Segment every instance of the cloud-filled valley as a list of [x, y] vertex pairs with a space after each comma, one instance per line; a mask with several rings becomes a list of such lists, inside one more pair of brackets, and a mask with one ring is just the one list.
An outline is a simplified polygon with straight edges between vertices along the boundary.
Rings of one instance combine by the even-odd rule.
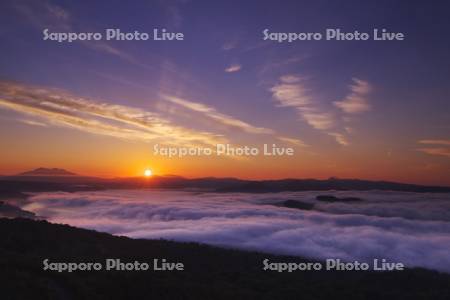
[[[29, 198], [31, 202], [24, 208], [45, 217], [50, 221], [132, 237], [153, 239], [162, 238], [180, 241], [192, 241], [221, 246], [322, 259], [329, 258], [339, 258], [349, 261], [370, 261], [375, 258], [384, 258], [390, 261], [401, 262], [410, 267], [422, 267], [450, 273], [450, 196], [446, 194], [428, 194], [372, 191], [368, 192], [333, 192], [337, 197], [345, 196], [360, 197], [364, 201], [348, 203], [331, 203], [316, 201], [315, 196], [324, 192], [289, 192], [273, 194], [227, 194], [172, 191], [125, 190], [66, 193], [58, 192], [34, 194]], [[293, 200], [314, 204], [313, 210], [301, 210], [277, 206], [281, 201]]]

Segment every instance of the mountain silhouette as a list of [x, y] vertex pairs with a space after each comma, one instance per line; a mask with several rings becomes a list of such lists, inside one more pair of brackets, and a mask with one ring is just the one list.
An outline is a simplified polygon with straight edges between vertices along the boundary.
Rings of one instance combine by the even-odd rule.
[[43, 167], [32, 170], [24, 172], [19, 174], [19, 176], [76, 176], [77, 174], [68, 171], [64, 169], [56, 168], [41, 168]]

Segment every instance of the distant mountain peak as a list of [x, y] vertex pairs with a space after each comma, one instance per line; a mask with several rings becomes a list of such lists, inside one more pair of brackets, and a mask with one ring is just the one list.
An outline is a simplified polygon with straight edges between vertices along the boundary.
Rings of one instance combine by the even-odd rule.
[[78, 174], [76, 174], [68, 171], [64, 169], [56, 168], [45, 168], [41, 167], [39, 168], [18, 174], [21, 176], [73, 176]]

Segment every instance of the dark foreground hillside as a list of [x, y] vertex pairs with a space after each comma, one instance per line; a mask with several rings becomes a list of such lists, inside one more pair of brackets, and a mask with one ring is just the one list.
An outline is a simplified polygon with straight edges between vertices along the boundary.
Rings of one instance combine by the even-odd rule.
[[[60, 225], [51, 224], [44, 221], [35, 221], [24, 219], [0, 219], [0, 299], [7, 299], [435, 299], [450, 299], [450, 275], [418, 269], [395, 272], [307, 272], [281, 273], [262, 271], [262, 260], [268, 258], [272, 261], [293, 261], [300, 262], [300, 258], [275, 257], [270, 255], [222, 249], [190, 243], [178, 243], [159, 240], [137, 240]], [[184, 263], [186, 271], [170, 272], [140, 271], [81, 271], [70, 273], [60, 273], [53, 271], [42, 271], [44, 258], [61, 262], [103, 261], [107, 258], [119, 258], [123, 261], [135, 261], [148, 262], [155, 258], [165, 258], [169, 261], [180, 261]]]

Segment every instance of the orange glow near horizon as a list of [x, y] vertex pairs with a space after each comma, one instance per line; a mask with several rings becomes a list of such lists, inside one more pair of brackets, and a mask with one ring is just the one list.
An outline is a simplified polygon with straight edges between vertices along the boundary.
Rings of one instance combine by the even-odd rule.
[[[141, 177], [150, 178], [156, 175], [164, 176], [169, 175], [175, 175], [187, 178], [216, 177], [230, 177], [253, 180], [296, 178], [302, 179], [307, 178], [326, 179], [330, 177], [363, 179], [370, 180], [381, 180], [430, 185], [450, 185], [445, 167], [438, 164], [434, 165], [417, 166], [408, 160], [400, 161], [380, 160], [373, 162], [369, 160], [363, 161], [359, 164], [355, 164], [355, 158], [340, 157], [333, 160], [325, 160], [319, 156], [311, 156], [305, 153], [300, 153], [294, 158], [275, 158], [257, 157], [250, 159], [237, 160], [232, 158], [200, 157], [180, 159], [156, 158], [144, 153], [135, 153], [135, 155], [120, 156], [116, 155], [107, 156], [103, 155], [101, 160], [85, 162], [76, 161], [75, 158], [64, 162], [58, 159], [37, 159], [26, 161], [16, 165], [11, 163], [2, 165], [0, 175], [14, 175], [41, 167], [56, 168], [62, 168], [74, 173], [84, 176], [90, 176], [107, 178], [122, 177]], [[152, 161], [152, 168], [148, 167], [148, 161]], [[127, 157], [127, 159], [119, 159], [119, 157]]]
[[255, 180], [293, 178], [310, 178], [325, 179], [330, 177], [381, 180], [430, 185], [450, 185], [448, 173], [450, 161], [444, 157], [428, 156], [423, 153], [402, 148], [394, 149], [388, 154], [383, 146], [369, 140], [346, 147], [339, 147], [333, 144], [326, 144], [308, 147], [296, 147], [294, 156], [273, 157], [263, 156], [246, 157], [239, 159], [223, 156], [194, 156], [179, 158], [170, 158], [159, 155], [153, 155], [151, 143], [130, 142], [72, 130], [69, 135], [66, 128], [50, 127], [43, 131], [39, 128], [19, 125], [12, 136], [10, 128], [15, 125], [11, 122], [10, 126], [0, 127], [0, 135], [8, 139], [8, 147], [0, 148], [0, 175], [14, 175], [41, 167], [52, 168], [62, 168], [79, 175], [108, 178], [121, 177], [143, 177], [145, 169], [151, 165], [152, 176], [159, 175], [175, 175], [187, 178], [214, 177], [230, 177]]

